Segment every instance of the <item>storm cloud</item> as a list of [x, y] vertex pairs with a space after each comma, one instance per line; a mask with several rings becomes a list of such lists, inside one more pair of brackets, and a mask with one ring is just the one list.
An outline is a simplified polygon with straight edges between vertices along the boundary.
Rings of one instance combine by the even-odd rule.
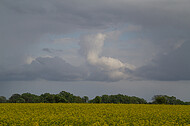
[[149, 63], [150, 64], [141, 67], [136, 70], [135, 73], [136, 75], [141, 77], [145, 79], [152, 80], [172, 81], [186, 80], [190, 80], [190, 56], [189, 58], [190, 43], [188, 42], [186, 42], [181, 45], [181, 46], [167, 54], [160, 55]]
[[[101, 0], [92, 1], [84, 0], [56, 0], [26, 1], [20, 0], [16, 1], [12, 0], [1, 0], [0, 3], [0, 39], [0, 80], [30, 80], [39, 79], [63, 81], [80, 80], [107, 81], [118, 81], [123, 79], [140, 78], [148, 80], [189, 80], [190, 70], [188, 54], [190, 49], [189, 43], [190, 39], [190, 10], [189, 8], [190, 2], [186, 0], [177, 1], [161, 0], [162, 1], [148, 0], [111, 0], [113, 1]], [[53, 43], [56, 40], [65, 40], [66, 37], [69, 42], [64, 45]], [[71, 63], [76, 61], [82, 63], [77, 66], [71, 65]], [[139, 68], [134, 69], [137, 63]], [[82, 55], [81, 58], [78, 54], [79, 51]], [[66, 58], [70, 60], [68, 64]], [[113, 42], [108, 43], [109, 39]]]
[[75, 67], [66, 62], [62, 59], [58, 57], [37, 57], [30, 63], [32, 64], [26, 64], [17, 68], [9, 70], [3, 71], [1, 71], [0, 76], [0, 80], [3, 81], [12, 81], [34, 80], [38, 80], [42, 79], [52, 81], [76, 81], [83, 80], [85, 76], [85, 75], [84, 71], [81, 71], [80, 68]]

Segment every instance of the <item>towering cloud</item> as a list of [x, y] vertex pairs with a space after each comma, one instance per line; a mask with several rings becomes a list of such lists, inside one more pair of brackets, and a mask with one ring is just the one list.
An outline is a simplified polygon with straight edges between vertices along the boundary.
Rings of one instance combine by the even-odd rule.
[[[80, 49], [81, 54], [84, 55], [86, 60], [89, 65], [93, 66], [96, 70], [93, 71], [92, 70], [89, 78], [92, 80], [94, 80], [94, 78], [93, 77], [99, 78], [102, 80], [110, 81], [114, 81], [122, 79], [125, 79], [129, 77], [129, 74], [126, 72], [135, 68], [134, 66], [126, 63], [123, 63], [119, 60], [114, 58], [102, 56], [101, 55], [102, 50], [106, 36], [107, 35], [99, 33], [97, 34], [89, 35], [85, 36], [80, 40], [79, 44], [81, 48]], [[102, 76], [100, 77], [97, 75]]]
[[137, 74], [134, 76], [138, 76], [141, 77], [145, 79], [152, 80], [173, 81], [186, 80], [190, 80], [190, 59], [189, 55], [190, 45], [189, 41], [188, 41], [182, 44], [176, 49], [167, 54], [161, 55], [153, 60], [152, 61], [151, 63], [136, 69], [134, 73]]
[[[154, 80], [189, 80], [190, 69], [188, 56], [190, 47], [188, 43], [190, 39], [190, 11], [189, 7], [190, 1], [185, 0], [177, 1], [163, 0], [159, 1], [147, 0], [114, 0], [110, 1], [104, 0], [91, 1], [85, 0], [57, 0], [53, 1], [45, 0], [24, 1], [6, 0], [0, 0], [0, 39], [0, 80], [26, 80], [30, 74], [24, 74], [35, 70], [35, 78], [42, 78], [47, 80], [79, 80], [83, 80], [87, 79], [94, 80], [112, 81], [129, 78], [131, 76], [130, 72], [133, 71], [133, 75], [144, 78]], [[89, 73], [87, 77], [80, 77], [81, 73], [87, 73], [83, 68], [78, 70], [77, 67], [72, 66], [77, 61], [76, 66], [80, 67], [85, 62], [78, 63], [80, 58], [77, 53], [78, 45], [78, 37], [82, 33], [97, 33], [101, 31], [110, 32], [105, 34], [97, 34], [87, 35], [80, 39], [80, 50], [88, 65], [84, 67]], [[111, 39], [115, 45], [110, 46], [109, 50], [104, 51], [111, 57], [102, 56], [102, 51], [105, 41]], [[129, 61], [139, 67], [134, 70], [134, 66], [120, 61], [119, 58], [123, 61]], [[39, 61], [47, 62], [46, 67], [42, 65], [32, 65]], [[46, 77], [42, 76], [41, 71], [48, 71], [44, 74], [50, 73]], [[44, 58], [42, 56], [47, 54], [52, 56], [52, 58]], [[53, 78], [56, 74], [65, 79]], [[121, 35], [118, 42], [114, 37]], [[29, 65], [20, 68], [25, 62]], [[67, 78], [68, 71], [73, 71]], [[17, 79], [18, 73], [21, 79]], [[114, 33], [109, 31], [115, 29]], [[114, 51], [110, 48], [115, 47]], [[31, 58], [33, 57], [40, 57], [42, 58]], [[61, 57], [61, 59], [55, 58], [56, 57]], [[185, 39], [186, 43], [183, 42]]]

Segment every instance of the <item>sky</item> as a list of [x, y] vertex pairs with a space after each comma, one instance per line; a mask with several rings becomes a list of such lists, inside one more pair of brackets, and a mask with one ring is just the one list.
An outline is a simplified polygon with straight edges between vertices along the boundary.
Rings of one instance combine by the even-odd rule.
[[190, 101], [190, 58], [189, 54], [190, 46], [190, 1], [188, 0], [128, 0], [98, 0], [94, 1], [84, 0], [24, 0], [0, 0], [0, 96], [10, 97], [14, 93], [23, 93], [28, 92], [40, 95], [47, 92], [52, 93], [58, 93], [63, 90], [81, 96], [88, 95], [91, 99], [98, 95], [109, 94], [121, 94], [140, 97], [150, 101], [153, 96], [158, 94], [173, 96], [185, 101]]

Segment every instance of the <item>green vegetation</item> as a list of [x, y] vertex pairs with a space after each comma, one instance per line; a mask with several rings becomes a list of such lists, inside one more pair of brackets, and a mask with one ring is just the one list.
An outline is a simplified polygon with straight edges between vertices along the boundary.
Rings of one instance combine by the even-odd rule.
[[147, 102], [147, 101], [142, 98], [140, 98], [133, 96], [129, 96], [121, 94], [113, 95], [107, 95], [97, 96], [93, 99], [89, 100], [88, 96], [80, 97], [81, 96], [76, 96], [70, 93], [65, 91], [62, 91], [58, 94], [54, 94], [46, 93], [40, 95], [40, 96], [33, 94], [29, 93], [17, 94], [13, 94], [7, 101], [6, 97], [2, 96], [0, 96], [0, 103], [111, 103], [134, 104], [162, 104], [181, 105], [190, 105], [190, 102], [184, 102], [180, 100], [173, 96], [161, 95], [156, 95], [152, 98], [152, 102], [148, 103]]

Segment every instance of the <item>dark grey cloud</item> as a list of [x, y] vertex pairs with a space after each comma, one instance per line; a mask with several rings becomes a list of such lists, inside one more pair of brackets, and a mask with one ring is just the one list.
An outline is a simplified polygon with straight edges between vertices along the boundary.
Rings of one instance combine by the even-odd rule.
[[52, 53], [51, 49], [47, 48], [43, 48], [42, 50], [49, 53]]
[[[78, 80], [97, 81], [105, 81], [109, 82], [118, 81], [125, 78], [122, 77], [120, 78], [117, 77], [115, 78], [109, 76], [111, 72], [115, 73], [115, 71], [105, 70], [102, 69], [98, 67], [88, 64], [85, 66], [76, 67], [71, 65], [62, 59], [57, 57], [52, 58], [48, 57], [38, 57], [29, 64], [26, 64], [15, 69], [9, 69], [1, 68], [0, 79], [1, 81], [20, 80], [32, 80], [43, 79], [53, 81], [74, 81]], [[190, 60], [189, 56], [190, 44], [187, 40], [187, 42], [185, 42], [177, 48], [170, 52], [166, 54], [159, 55], [148, 64], [134, 70], [126, 69], [123, 73], [131, 75], [133, 74], [133, 77], [126, 79], [130, 79], [133, 80], [137, 78], [135, 77], [140, 77], [141, 79], [150, 80], [172, 81], [181, 80], [190, 80]], [[45, 47], [44, 50], [46, 49]]]
[[[50, 80], [67, 80], [66, 77], [70, 80], [77, 80], [77, 78], [81, 78], [78, 74], [84, 70], [77, 70], [79, 69], [55, 58], [38, 58], [30, 64], [21, 67], [19, 66], [25, 64], [26, 57], [32, 52], [37, 52], [37, 48], [43, 35], [50, 34], [63, 34], [77, 32], [97, 30], [103, 30], [107, 28], [117, 27], [117, 25], [121, 25], [132, 24], [142, 26], [142, 31], [135, 36], [143, 40], [145, 38], [151, 41], [154, 47], [159, 50], [159, 56], [150, 64], [137, 69], [134, 74], [147, 79], [166, 80], [189, 80], [189, 61], [187, 57], [189, 46], [186, 44], [190, 39], [189, 35], [190, 33], [190, 8], [189, 10], [190, 1], [186, 0], [177, 1], [163, 0], [159, 1], [149, 0], [111, 0], [113, 1], [101, 0], [92, 1], [86, 0], [53, 0], [55, 1], [47, 0], [35, 0], [31, 1], [17, 0], [0, 0], [0, 39], [1, 37], [0, 46], [0, 60], [1, 80], [31, 80], [39, 78]], [[110, 80], [105, 76], [106, 71], [97, 71], [92, 70], [91, 73], [90, 80]], [[173, 50], [175, 45], [181, 40], [187, 41], [183, 46], [176, 50]], [[41, 50], [50, 53], [56, 52], [58, 50], [42, 47]], [[162, 55], [162, 51], [169, 54], [165, 55]], [[41, 61], [44, 65], [40, 64]], [[99, 77], [96, 75], [102, 75]]]
[[49, 57], [37, 57], [31, 64], [27, 64], [20, 67], [20, 68], [1, 71], [0, 76], [0, 80], [2, 81], [6, 81], [25, 80], [34, 80], [43, 79], [53, 81], [70, 81], [83, 80], [83, 79], [85, 75], [84, 71], [80, 70], [80, 68], [76, 67], [73, 66], [66, 62], [60, 58], [56, 57], [51, 58]]
[[[2, 21], [4, 21], [9, 18], [11, 19], [15, 19], [14, 21], [10, 20], [3, 23], [15, 22], [20, 26], [24, 26], [19, 30], [27, 30], [45, 32], [54, 32], [56, 33], [72, 31], [78, 28], [102, 28], [109, 27], [114, 24], [123, 23], [138, 24], [151, 29], [158, 30], [165, 29], [166, 27], [170, 30], [176, 28], [180, 30], [188, 30], [190, 26], [189, 21], [190, 21], [189, 6], [190, 2], [186, 0], [178, 1], [171, 1], [167, 0], [165, 1], [161, 1], [143, 0], [145, 1], [133, 0], [135, 1], [128, 0], [122, 1], [124, 0], [113, 1], [99, 0], [95, 1], [81, 0], [76, 1], [72, 0], [63, 0], [65, 1], [58, 0], [52, 1], [48, 0], [34, 1], [25, 1], [21, 0], [17, 1], [9, 0], [1, 0], [2, 15], [6, 18]], [[16, 22], [17, 20], [22, 22]], [[10, 25], [15, 25], [14, 23]]]
[[[0, 81], [32, 81], [39, 80], [58, 81], [96, 81], [113, 82], [118, 81], [124, 79], [121, 77], [111, 77], [108, 75], [112, 72], [116, 72], [115, 71], [103, 70], [89, 64], [86, 64], [82, 66], [77, 67], [73, 66], [62, 59], [58, 57], [37, 57], [30, 63], [32, 64], [27, 64], [20, 66], [17, 68], [3, 69], [5, 68], [0, 69]], [[128, 74], [128, 73], [129, 72], [125, 73]]]
[[189, 41], [187, 42], [186, 42], [177, 49], [167, 54], [161, 55], [153, 60], [152, 61], [150, 64], [143, 66], [139, 68], [135, 71], [136, 76], [139, 76], [146, 79], [151, 80], [158, 80], [167, 81], [190, 80], [190, 59], [189, 55], [190, 45]]
[[49, 53], [59, 52], [63, 52], [63, 50], [61, 49], [52, 49], [48, 48], [44, 48], [41, 50]]

